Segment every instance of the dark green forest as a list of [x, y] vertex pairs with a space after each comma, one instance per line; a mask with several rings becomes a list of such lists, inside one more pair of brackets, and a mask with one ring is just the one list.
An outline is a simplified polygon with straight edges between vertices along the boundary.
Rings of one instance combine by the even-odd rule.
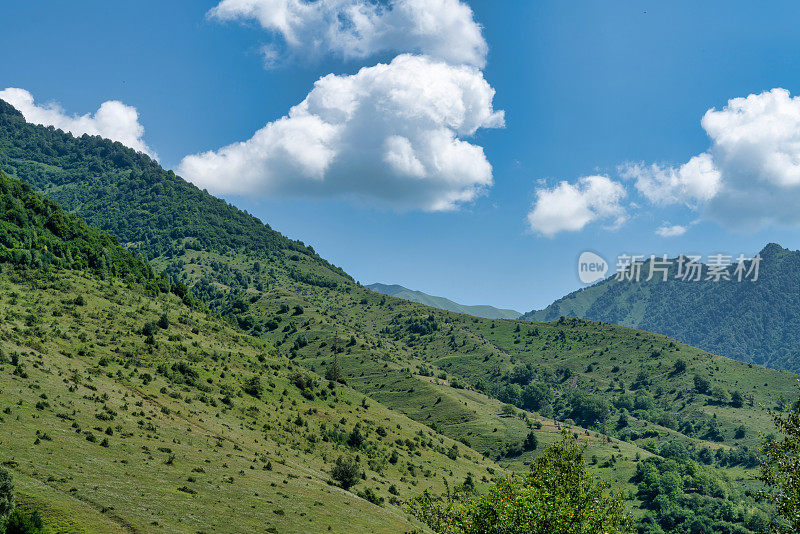
[[156, 274], [150, 264], [119, 244], [117, 240], [90, 227], [80, 218], [63, 210], [54, 202], [34, 192], [28, 183], [10, 178], [0, 170], [0, 266], [5, 263], [13, 267], [38, 269], [63, 268], [89, 272], [102, 277], [110, 276], [141, 285], [152, 292], [173, 292], [192, 305], [199, 305], [199, 301], [191, 294], [184, 284], [179, 282], [171, 283], [164, 277]]

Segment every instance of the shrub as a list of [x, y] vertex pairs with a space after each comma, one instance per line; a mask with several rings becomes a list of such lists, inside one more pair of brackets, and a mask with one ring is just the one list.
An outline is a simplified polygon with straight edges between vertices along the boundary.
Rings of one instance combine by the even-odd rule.
[[361, 432], [358, 423], [348, 436], [347, 445], [354, 449], [359, 449], [363, 446], [364, 438]]
[[37, 534], [43, 531], [43, 523], [38, 511], [34, 510], [29, 516], [19, 509], [15, 509], [9, 516], [6, 526], [5, 534]]
[[348, 489], [358, 483], [361, 478], [361, 469], [357, 459], [349, 456], [339, 456], [331, 472], [332, 478], [344, 489]]
[[151, 321], [144, 324], [141, 333], [146, 337], [152, 337], [156, 333], [158, 329], [158, 325], [154, 322]]
[[379, 506], [382, 506], [384, 502], [384, 498], [379, 496], [370, 488], [366, 488], [366, 489], [362, 491], [358, 491], [357, 494], [359, 497]]
[[263, 391], [263, 386], [260, 377], [256, 375], [247, 380], [243, 388], [246, 393], [256, 398], [261, 398]]

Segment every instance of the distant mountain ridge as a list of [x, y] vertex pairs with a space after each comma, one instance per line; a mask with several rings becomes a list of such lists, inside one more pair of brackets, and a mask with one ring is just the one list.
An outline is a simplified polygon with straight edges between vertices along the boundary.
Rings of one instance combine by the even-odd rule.
[[519, 319], [523, 313], [514, 310], [502, 309], [487, 305], [465, 305], [457, 303], [444, 297], [433, 296], [420, 291], [412, 290], [396, 284], [389, 285], [377, 283], [364, 286], [368, 289], [386, 295], [400, 298], [444, 310], [491, 319]]
[[[800, 251], [791, 251], [771, 242], [760, 253], [759, 279], [755, 281], [687, 281], [675, 278], [676, 266], [672, 266], [666, 283], [656, 278], [645, 282], [646, 275], [638, 282], [618, 281], [612, 276], [593, 285], [568, 294], [542, 310], [535, 310], [522, 315], [523, 320], [546, 321], [575, 317], [613, 323], [663, 334], [700, 348], [743, 361], [797, 372], [800, 368]], [[704, 265], [703, 280], [708, 269]]]

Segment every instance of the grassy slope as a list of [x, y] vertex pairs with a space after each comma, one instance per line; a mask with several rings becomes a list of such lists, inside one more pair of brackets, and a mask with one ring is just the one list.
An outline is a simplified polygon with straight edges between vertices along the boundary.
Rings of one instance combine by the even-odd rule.
[[[207, 313], [190, 311], [172, 294], [155, 300], [134, 289], [67, 270], [45, 275], [29, 271], [25, 275], [7, 270], [0, 277], [0, 344], [4, 363], [0, 364], [0, 461], [14, 470], [23, 507], [42, 507], [46, 521], [60, 531], [150, 531], [179, 532], [212, 531], [245, 532], [274, 527], [278, 532], [345, 531], [397, 532], [413, 528], [400, 508], [387, 503], [381, 508], [327, 483], [331, 461], [349, 447], [323, 440], [322, 424], [330, 431], [348, 432], [359, 421], [368, 442], [359, 453], [368, 478], [354, 489], [370, 488], [387, 500], [392, 483], [404, 498], [428, 487], [439, 489], [442, 475], [458, 483], [471, 471], [479, 483], [497, 467], [463, 446], [456, 462], [445, 454], [453, 442], [369, 399], [364, 408], [361, 395], [340, 385], [325, 398], [306, 399], [288, 377], [298, 368], [277, 355], [269, 344], [241, 334]], [[199, 374], [198, 383], [207, 391], [169, 380], [155, 370], [157, 363], [187, 361]], [[165, 311], [173, 324], [156, 334], [156, 346], [147, 345], [137, 331], [146, 320], [157, 320]], [[261, 401], [243, 393], [241, 383], [254, 373], [263, 373], [265, 393]], [[26, 378], [13, 373], [12, 354], [17, 354]], [[401, 454], [397, 465], [387, 462], [392, 448]], [[331, 392], [323, 379], [313, 391]], [[220, 400], [227, 393], [234, 399], [229, 409]], [[84, 295], [86, 305], [74, 305], [75, 295]], [[388, 432], [386, 439], [376, 435], [378, 425]], [[409, 440], [413, 446], [394, 444], [398, 440]], [[154, 377], [152, 383], [141, 380], [146, 373]], [[95, 436], [96, 442], [87, 441], [87, 432]], [[109, 447], [99, 444], [106, 437]]]

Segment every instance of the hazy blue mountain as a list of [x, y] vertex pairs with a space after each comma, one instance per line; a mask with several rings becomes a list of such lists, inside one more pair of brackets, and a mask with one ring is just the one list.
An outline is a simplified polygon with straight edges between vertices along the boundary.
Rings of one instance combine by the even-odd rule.
[[390, 285], [378, 283], [364, 286], [375, 292], [408, 300], [441, 309], [474, 316], [492, 319], [519, 319], [522, 313], [514, 310], [502, 309], [487, 305], [463, 305], [443, 297], [433, 296], [420, 291], [412, 290], [396, 284]]

